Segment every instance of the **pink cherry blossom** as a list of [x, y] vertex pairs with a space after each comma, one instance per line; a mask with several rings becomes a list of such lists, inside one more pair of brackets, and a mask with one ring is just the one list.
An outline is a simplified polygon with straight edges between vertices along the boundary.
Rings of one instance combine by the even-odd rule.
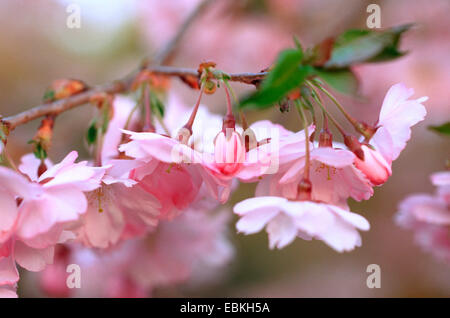
[[86, 245], [101, 248], [106, 248], [118, 243], [119, 239], [126, 239], [145, 234], [149, 229], [157, 224], [160, 213], [160, 205], [158, 200], [154, 196], [143, 189], [140, 185], [124, 176], [114, 176], [114, 170], [116, 170], [122, 165], [127, 165], [131, 171], [129, 163], [132, 160], [111, 160], [112, 167], [107, 169], [101, 184], [100, 188], [87, 194], [88, 202], [88, 207], [86, 213], [81, 217], [82, 225], [77, 231], [78, 239]]
[[[311, 164], [310, 171], [310, 180], [312, 184], [312, 199], [341, 206], [346, 206], [345, 202], [350, 196], [358, 201], [366, 200], [372, 196], [373, 190], [367, 179], [354, 165], [356, 156], [351, 152], [347, 150], [328, 147], [317, 147], [312, 143], [310, 143], [311, 152], [310, 157]], [[303, 130], [295, 133], [284, 130], [280, 135], [278, 154], [280, 167], [276, 173], [262, 176], [262, 180], [258, 184], [256, 192], [257, 196], [281, 196], [292, 199], [296, 199], [298, 192], [298, 185], [303, 176], [305, 161], [305, 134]], [[309, 130], [311, 135], [314, 131], [314, 127], [310, 125]], [[345, 147], [336, 143], [336, 146]]]
[[220, 132], [217, 136], [215, 142], [215, 146], [214, 159], [215, 167], [221, 174], [226, 175], [233, 175], [237, 173], [240, 169], [243, 162], [245, 158], [245, 147], [244, 142], [242, 136], [235, 131], [229, 132]]
[[423, 120], [426, 114], [426, 109], [421, 103], [429, 98], [424, 97], [414, 100], [408, 100], [415, 93], [412, 88], [407, 88], [402, 82], [391, 87], [386, 95], [382, 105], [377, 126], [377, 130], [371, 139], [369, 143], [372, 148], [364, 145], [362, 147], [365, 157], [364, 161], [357, 158], [355, 162], [357, 168], [361, 170], [374, 185], [379, 185], [385, 182], [392, 173], [391, 168], [392, 161], [398, 158], [399, 154], [405, 147], [411, 135], [411, 127]]
[[434, 185], [439, 186], [436, 195], [422, 194], [415, 194], [408, 197], [399, 204], [399, 211], [396, 216], [396, 221], [400, 226], [413, 230], [416, 241], [423, 249], [433, 253], [436, 257], [450, 263], [450, 238], [449, 234], [450, 222], [450, 198], [449, 194], [450, 182], [450, 171], [437, 173], [432, 175], [432, 180]]
[[[198, 112], [194, 124], [192, 135], [188, 133], [186, 140], [179, 140], [178, 135], [172, 133], [172, 137], [150, 132], [140, 133], [128, 131], [124, 131], [129, 137], [131, 141], [118, 147], [128, 156], [137, 159], [141, 164], [133, 173], [133, 178], [150, 193], [157, 197], [162, 204], [162, 215], [172, 218], [189, 205], [195, 197], [201, 184], [205, 183], [212, 196], [222, 203], [227, 202], [234, 177], [246, 181], [256, 178], [265, 172], [261, 158], [266, 158], [264, 148], [257, 147], [250, 152], [246, 153], [243, 136], [237, 131], [240, 127], [228, 133], [221, 131], [221, 125], [212, 114], [212, 122], [218, 126], [212, 128], [211, 123], [206, 124], [208, 129], [202, 133], [200, 142], [195, 124], [199, 118], [200, 125], [204, 126], [210, 113], [204, 111], [202, 115]], [[173, 108], [184, 109], [179, 102], [173, 102]], [[211, 136], [216, 136], [213, 145], [211, 142]], [[183, 111], [179, 116], [186, 116]]]
[[[373, 190], [368, 181], [362, 173], [355, 168], [353, 164], [356, 157], [352, 152], [342, 149], [337, 149], [330, 147], [317, 147], [312, 150], [310, 154], [311, 165], [310, 170], [310, 179], [312, 186], [312, 199], [333, 204], [339, 205], [350, 197], [359, 201], [368, 199], [373, 194]], [[295, 199], [297, 196], [297, 185], [301, 181], [304, 170], [304, 155], [295, 161], [291, 165], [278, 181], [279, 185], [285, 189], [285, 193], [291, 193], [290, 197]]]
[[29, 172], [28, 179], [22, 175], [4, 167], [0, 167], [0, 200], [3, 211], [1, 220], [0, 243], [2, 270], [0, 278], [0, 286], [13, 286], [18, 280], [17, 270], [15, 266], [15, 262], [30, 271], [40, 271], [48, 264], [52, 262], [54, 245], [73, 236], [66, 229], [79, 220], [80, 215], [86, 211], [87, 201], [84, 192], [92, 191], [98, 187], [103, 171], [87, 166], [86, 162], [75, 163], [77, 152], [71, 152], [59, 163], [48, 168], [40, 177], [26, 164], [34, 161], [27, 155], [20, 167], [24, 173]]
[[160, 204], [154, 196], [147, 192], [130, 177], [130, 171], [138, 166], [134, 160], [124, 160], [116, 159], [119, 155], [118, 147], [122, 140], [122, 130], [127, 123], [132, 126], [136, 123], [133, 116], [129, 122], [128, 119], [135, 103], [129, 98], [122, 96], [115, 96], [113, 104], [113, 116], [110, 121], [102, 142], [101, 159], [102, 167], [105, 171], [98, 189], [87, 194], [88, 200], [88, 207], [86, 212], [82, 217], [82, 224], [77, 231], [78, 239], [88, 246], [102, 248], [106, 248], [118, 243], [120, 239], [129, 238], [145, 234], [149, 227], [155, 226], [158, 221]]
[[201, 159], [192, 159], [199, 156], [199, 154], [187, 146], [174, 139], [154, 133], [138, 133], [125, 131], [129, 136], [131, 141], [120, 146], [120, 151], [123, 151], [126, 155], [137, 159], [138, 167], [132, 171], [130, 177], [137, 181], [140, 187], [158, 199], [162, 207], [160, 217], [163, 218], [172, 219], [190, 204], [196, 197], [202, 183], [202, 179], [199, 170], [198, 164], [189, 164], [195, 161], [199, 162]]
[[[2, 225], [1, 240], [3, 242], [12, 237], [25, 242], [32, 247], [39, 248], [49, 246], [51, 241], [55, 244], [67, 223], [77, 221], [80, 215], [86, 211], [87, 201], [84, 193], [98, 188], [100, 179], [104, 173], [103, 170], [87, 166], [87, 162], [74, 163], [78, 153], [72, 151], [60, 163], [52, 166], [36, 179], [37, 175], [33, 174], [28, 175], [30, 181], [23, 176], [11, 170], [0, 167], [1, 182], [0, 186], [3, 190], [2, 205], [7, 207]], [[24, 173], [31, 171], [25, 163], [31, 161], [28, 155], [20, 167]], [[17, 207], [16, 198], [20, 203]]]
[[328, 245], [339, 252], [349, 251], [361, 245], [361, 238], [357, 230], [367, 231], [369, 228], [369, 224], [366, 219], [359, 215], [333, 205], [309, 201], [290, 201], [286, 198], [270, 196], [264, 196], [247, 199], [237, 204], [234, 208], [234, 212], [241, 217], [236, 226], [237, 230], [245, 234], [251, 234], [261, 231], [265, 226], [269, 237], [269, 244], [270, 248], [276, 247], [281, 249], [289, 244], [297, 237], [309, 240], [313, 238], [324, 241]]
[[[199, 283], [204, 283], [203, 279], [207, 276], [210, 281], [220, 276], [216, 271], [230, 261], [233, 254], [233, 250], [227, 238], [226, 226], [229, 219], [227, 215], [223, 213], [213, 216], [201, 211], [189, 210], [172, 221], [162, 221], [155, 230], [151, 233], [146, 238], [127, 240], [107, 251], [97, 251], [74, 245], [66, 245], [61, 256], [55, 258], [55, 264], [48, 266], [40, 276], [41, 287], [50, 295], [61, 296], [67, 293], [71, 296], [86, 297], [144, 297], [149, 296], [154, 288], [170, 286], [186, 282]], [[61, 285], [60, 279], [52, 275], [60, 273], [60, 269], [64, 268], [70, 263], [79, 264], [83, 274], [82, 288], [69, 290]]]

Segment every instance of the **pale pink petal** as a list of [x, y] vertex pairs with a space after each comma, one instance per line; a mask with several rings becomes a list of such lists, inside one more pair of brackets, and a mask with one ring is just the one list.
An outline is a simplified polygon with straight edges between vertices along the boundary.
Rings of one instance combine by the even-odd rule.
[[0, 285], [0, 298], [18, 298], [17, 292], [16, 291], [17, 287], [14, 285]]
[[429, 195], [423, 195], [417, 194], [407, 198], [402, 204], [400, 208], [404, 211], [406, 209], [410, 211], [417, 221], [433, 224], [447, 226], [445, 225], [450, 225], [450, 212], [448, 209], [447, 203], [443, 200]]
[[286, 184], [294, 182], [299, 182], [303, 174], [304, 164], [305, 166], [305, 159], [306, 158], [302, 157], [291, 164], [288, 170], [284, 173], [282, 177], [279, 181], [280, 184]]
[[348, 223], [354, 226], [354, 227], [364, 231], [368, 231], [370, 229], [370, 225], [368, 221], [365, 218], [358, 214], [330, 205], [329, 204], [329, 209], [330, 209], [337, 215]]
[[0, 243], [4, 242], [12, 234], [11, 230], [15, 224], [18, 214], [17, 204], [14, 196], [8, 192], [2, 189], [0, 185], [0, 207], [1, 211], [0, 216]]
[[12, 285], [16, 283], [19, 279], [19, 274], [15, 264], [13, 247], [14, 248], [12, 241], [11, 240], [4, 243], [0, 244], [0, 287], [4, 285]]
[[[117, 157], [119, 153], [118, 147], [122, 139], [122, 133], [121, 129], [125, 128], [127, 122], [131, 112], [135, 106], [136, 102], [131, 98], [121, 95], [115, 95], [113, 102], [113, 117], [109, 122], [107, 131], [103, 137], [102, 146], [101, 157], [101, 161], [103, 165], [109, 163], [110, 160]], [[128, 123], [132, 125], [137, 118], [138, 113], [135, 112], [130, 123]]]
[[269, 238], [269, 245], [271, 249], [276, 247], [279, 249], [283, 248], [291, 243], [296, 238], [298, 231], [292, 219], [288, 216], [282, 213], [280, 213], [271, 220], [268, 224], [266, 230], [268, 234]]
[[85, 212], [87, 207], [87, 201], [85, 195], [77, 189], [64, 187], [66, 188], [57, 188], [51, 189], [45, 192], [40, 199], [24, 201], [20, 208], [20, 215], [19, 222], [17, 226], [17, 235], [26, 240], [35, 236], [49, 231], [55, 224], [64, 222], [75, 221], [79, 218], [79, 215]]
[[22, 267], [30, 271], [36, 272], [37, 271], [42, 271], [48, 264], [52, 264], [53, 260], [54, 250], [53, 246], [43, 249], [34, 249], [19, 241], [15, 241], [15, 259], [18, 264]]
[[236, 224], [236, 227], [239, 232], [246, 234], [252, 234], [258, 232], [263, 229], [266, 224], [280, 212], [279, 208], [271, 207], [261, 208], [245, 213], [239, 220]]
[[117, 243], [121, 235], [125, 225], [124, 217], [118, 206], [118, 202], [105, 198], [105, 193], [101, 198], [97, 198], [98, 194], [96, 192], [89, 194], [89, 207], [83, 217], [83, 225], [80, 232], [83, 240], [89, 246], [100, 248], [106, 248]]
[[355, 157], [353, 153], [347, 150], [337, 149], [330, 147], [319, 147], [311, 150], [311, 160], [316, 160], [321, 162], [329, 166], [340, 168], [347, 166], [352, 165]]
[[101, 178], [102, 178], [106, 170], [102, 168], [97, 168], [85, 166], [79, 164], [75, 164], [69, 169], [60, 170], [50, 181], [44, 183], [44, 187], [47, 188], [59, 187], [68, 185], [77, 187], [80, 191], [91, 191], [99, 187]]
[[[36, 158], [36, 156], [32, 153], [25, 155], [21, 158], [21, 163], [18, 168], [21, 172], [25, 174], [33, 181], [37, 181], [38, 179], [38, 169], [41, 163], [41, 160]], [[53, 164], [49, 159], [45, 159], [45, 164], [47, 168], [49, 168], [53, 166]]]
[[253, 132], [258, 141], [269, 138], [272, 138], [274, 134], [273, 130], [277, 130], [277, 134], [282, 137], [287, 136], [294, 134], [294, 133], [286, 129], [286, 128], [279, 124], [272, 123], [271, 121], [267, 120], [260, 120], [262, 121], [257, 121], [251, 124], [249, 127]]
[[158, 222], [158, 219], [162, 205], [161, 204], [156, 197], [147, 192], [142, 187], [136, 186], [138, 185], [128, 188], [120, 184], [118, 185], [113, 185], [114, 195], [122, 211], [125, 215], [128, 222], [130, 222], [130, 217], [137, 222], [138, 220], [149, 226], [156, 226]]
[[39, 186], [31, 183], [23, 176], [10, 169], [4, 167], [0, 167], [0, 187], [1, 191], [10, 193], [10, 195], [25, 198], [35, 195], [36, 191], [39, 192]]
[[385, 127], [381, 126], [377, 130], [370, 141], [370, 144], [373, 145], [376, 150], [377, 151], [385, 158], [386, 162], [390, 163], [393, 161], [394, 153], [394, 145], [393, 140], [391, 135]]
[[184, 162], [189, 163], [193, 162], [197, 163], [201, 162], [198, 157], [199, 154], [187, 146], [178, 142], [174, 139], [154, 133], [136, 133], [124, 130], [123, 131], [124, 133], [129, 134], [132, 141], [129, 142], [120, 146], [119, 150], [131, 157], [144, 160], [146, 157], [150, 158], [154, 158], [167, 163], [179, 163]]
[[76, 151], [72, 151], [60, 162], [59, 163], [54, 165], [48, 169], [39, 177], [39, 181], [55, 177], [61, 171], [67, 168], [70, 168], [75, 162], [78, 156], [78, 154]]
[[443, 186], [450, 185], [450, 171], [444, 171], [442, 172], [433, 173], [431, 177], [431, 178], [433, 185], [438, 186]]
[[238, 214], [238, 215], [242, 216], [249, 212], [261, 209], [272, 208], [279, 209], [280, 206], [284, 204], [287, 200], [284, 198], [272, 196], [266, 196], [262, 197], [257, 197], [244, 200], [240, 202], [234, 206], [234, 213]]
[[412, 126], [423, 120], [426, 114], [426, 109], [421, 103], [427, 100], [427, 97], [416, 100], [407, 100], [414, 92], [414, 90], [406, 88], [404, 84], [400, 83], [391, 87], [387, 94], [383, 103], [378, 124], [384, 127], [388, 131], [392, 138], [393, 143], [392, 156], [389, 160], [395, 160], [404, 148], [411, 135], [411, 126]]
[[392, 86], [388, 91], [383, 101], [382, 107], [380, 113], [380, 120], [385, 119], [389, 114], [393, 112], [397, 106], [397, 105], [406, 100], [414, 94], [414, 88], [407, 88], [404, 83], [399, 83]]
[[328, 245], [338, 252], [352, 251], [356, 247], [361, 246], [361, 238], [359, 233], [353, 226], [339, 218], [336, 218], [334, 224], [325, 231], [317, 234], [317, 238], [321, 239]]

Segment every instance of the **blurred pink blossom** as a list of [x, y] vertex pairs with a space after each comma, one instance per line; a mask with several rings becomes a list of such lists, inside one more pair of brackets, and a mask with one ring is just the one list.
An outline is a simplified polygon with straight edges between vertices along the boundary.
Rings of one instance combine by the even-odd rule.
[[425, 250], [430, 252], [440, 259], [450, 263], [450, 234], [449, 230], [450, 226], [450, 172], [446, 171], [433, 174], [431, 177], [433, 183], [437, 188], [436, 195], [422, 194], [415, 194], [408, 197], [399, 204], [399, 211], [396, 216], [396, 221], [399, 226], [413, 230], [416, 242]]

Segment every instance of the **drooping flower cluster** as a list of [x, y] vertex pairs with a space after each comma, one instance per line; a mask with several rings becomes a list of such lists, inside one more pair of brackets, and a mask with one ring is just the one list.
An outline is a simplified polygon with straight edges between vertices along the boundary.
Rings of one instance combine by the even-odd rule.
[[431, 177], [432, 184], [437, 187], [435, 195], [425, 194], [413, 194], [404, 199], [399, 205], [399, 211], [396, 216], [396, 222], [402, 227], [413, 230], [416, 242], [425, 250], [430, 252], [438, 258], [446, 262], [450, 262], [450, 172], [445, 171], [434, 173]]
[[[370, 140], [366, 140], [361, 143], [355, 141], [349, 146], [354, 152], [344, 149], [344, 145], [332, 142], [330, 133], [326, 129], [321, 132], [319, 144], [311, 143], [310, 138], [306, 141], [304, 132], [295, 133], [285, 132], [280, 136], [279, 158], [280, 166], [277, 173], [263, 177], [257, 186], [256, 197], [245, 200], [236, 205], [233, 211], [242, 217], [237, 224], [237, 229], [246, 234], [256, 233], [266, 227], [269, 236], [270, 246], [281, 248], [289, 244], [297, 237], [309, 240], [313, 238], [321, 240], [338, 252], [347, 251], [361, 245], [361, 239], [357, 230], [369, 230], [369, 223], [361, 216], [350, 211], [346, 200], [350, 198], [359, 201], [369, 199], [373, 194], [373, 187], [383, 184], [391, 174], [391, 165], [409, 140], [411, 132], [410, 127], [423, 119], [426, 113], [425, 108], [421, 103], [427, 98], [409, 100], [414, 91], [401, 84], [397, 84], [390, 88], [381, 107], [380, 116]], [[308, 131], [312, 132], [314, 127], [310, 126]], [[305, 152], [308, 147], [312, 150]], [[309, 147], [304, 146], [309, 142]]]
[[[24, 156], [18, 172], [0, 166], [0, 204], [2, 209], [0, 227], [0, 294], [13, 297], [19, 277], [15, 263], [30, 271], [40, 271], [50, 264], [41, 276], [42, 287], [48, 294], [63, 296], [81, 294], [85, 296], [146, 296], [156, 287], [194, 279], [197, 273], [225, 265], [234, 253], [226, 238], [227, 212], [214, 213], [219, 204], [227, 202], [237, 182], [258, 182], [255, 196], [237, 204], [233, 211], [241, 217], [236, 226], [238, 231], [247, 234], [255, 233], [266, 227], [271, 247], [283, 248], [297, 238], [321, 240], [338, 252], [348, 251], [361, 244], [360, 230], [367, 231], [370, 225], [365, 218], [348, 210], [347, 199], [366, 200], [372, 196], [374, 186], [383, 184], [391, 174], [391, 165], [410, 139], [410, 127], [423, 119], [426, 112], [421, 102], [425, 99], [409, 100], [413, 91], [398, 83], [389, 90], [381, 108], [380, 118], [364, 141], [354, 139], [349, 150], [342, 144], [334, 142], [327, 126], [319, 133], [319, 142], [314, 142], [315, 124], [309, 124], [304, 116], [304, 130], [293, 132], [269, 121], [260, 121], [246, 127], [236, 125], [227, 88], [227, 113], [222, 121], [219, 115], [210, 114], [198, 101], [193, 110], [183, 106], [177, 97], [170, 93], [163, 121], [153, 123], [148, 113], [144, 126], [134, 113], [135, 103], [126, 96], [115, 96], [108, 127], [97, 146], [100, 150], [94, 161], [76, 163], [77, 153], [72, 151], [58, 164], [37, 159], [30, 155]], [[69, 290], [65, 284], [66, 266], [73, 263], [79, 265], [92, 275], [86, 282], [87, 286], [78, 291]]]

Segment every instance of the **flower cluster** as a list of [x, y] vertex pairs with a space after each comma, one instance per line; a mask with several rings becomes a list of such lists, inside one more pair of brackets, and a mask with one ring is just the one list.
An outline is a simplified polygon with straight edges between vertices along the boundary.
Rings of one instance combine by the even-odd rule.
[[[30, 271], [44, 271], [40, 277], [42, 288], [51, 295], [74, 296], [80, 291], [69, 290], [65, 284], [66, 266], [73, 263], [87, 269], [90, 277], [81, 290], [84, 296], [146, 296], [156, 287], [204, 277], [229, 261], [234, 253], [226, 236], [226, 225], [229, 219], [225, 211], [213, 212], [228, 200], [238, 181], [258, 183], [255, 196], [237, 204], [233, 210], [240, 218], [236, 225], [238, 231], [247, 234], [255, 233], [266, 227], [271, 247], [283, 248], [297, 238], [321, 240], [338, 252], [348, 251], [362, 244], [359, 232], [369, 230], [369, 224], [365, 218], [348, 210], [347, 199], [368, 200], [373, 194], [373, 187], [383, 184], [392, 173], [391, 166], [410, 138], [410, 128], [425, 117], [424, 98], [411, 101], [412, 90], [398, 83], [388, 91], [376, 125], [361, 125], [365, 140], [344, 133], [345, 145], [334, 141], [327, 125], [329, 114], [324, 111], [324, 128], [318, 132], [316, 122], [308, 123], [305, 106], [297, 103], [304, 125], [303, 130], [293, 132], [266, 120], [247, 125], [243, 119], [239, 127], [233, 114], [227, 85], [223, 86], [227, 95], [227, 113], [224, 118], [211, 113], [199, 102], [205, 86], [193, 110], [186, 108], [172, 92], [169, 96], [163, 120], [154, 121], [144, 91], [145, 123], [134, 112], [135, 102], [127, 96], [115, 96], [110, 110], [107, 128], [97, 143], [98, 153], [92, 161], [76, 162], [77, 152], [70, 152], [60, 163], [54, 164], [49, 160], [37, 159], [31, 154], [24, 156], [17, 172], [0, 166], [0, 296], [15, 296], [19, 276], [16, 264]], [[436, 222], [441, 221], [438, 217], [430, 217]], [[317, 132], [320, 141], [313, 140]]]
[[414, 231], [416, 241], [422, 247], [433, 254], [438, 258], [446, 262], [450, 262], [450, 237], [449, 233], [450, 225], [450, 172], [444, 171], [442, 172], [434, 173], [431, 177], [432, 182], [437, 188], [435, 195], [423, 194], [418, 194], [410, 195], [399, 204], [399, 211], [396, 216], [396, 222], [403, 227]]

